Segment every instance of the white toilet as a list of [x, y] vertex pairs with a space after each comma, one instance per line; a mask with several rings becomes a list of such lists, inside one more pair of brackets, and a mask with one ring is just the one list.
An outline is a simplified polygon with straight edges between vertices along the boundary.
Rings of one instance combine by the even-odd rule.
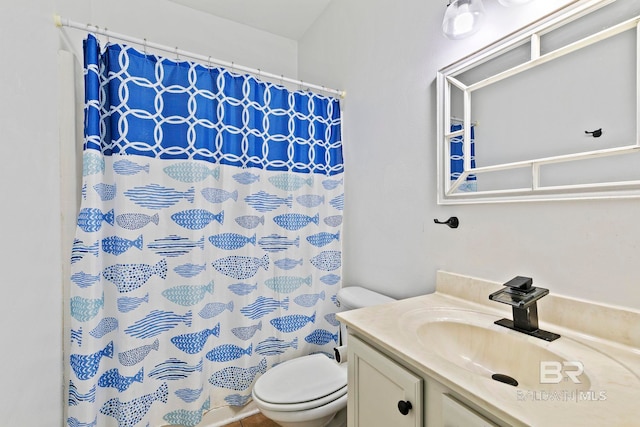
[[[267, 417], [284, 427], [346, 427], [347, 385], [347, 363], [338, 363], [322, 354], [314, 354], [286, 361], [270, 369], [256, 381], [252, 393], [253, 400], [260, 411]], [[358, 286], [352, 286], [341, 289], [338, 293], [339, 311], [345, 311], [394, 301], [394, 299]], [[341, 326], [342, 345], [346, 345], [346, 328]]]

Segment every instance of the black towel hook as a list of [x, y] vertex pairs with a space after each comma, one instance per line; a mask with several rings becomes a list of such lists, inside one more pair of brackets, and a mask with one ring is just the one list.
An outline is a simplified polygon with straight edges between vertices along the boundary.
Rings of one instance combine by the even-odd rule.
[[438, 219], [434, 219], [434, 223], [439, 224], [443, 224], [447, 225], [451, 228], [456, 228], [459, 226], [459, 222], [458, 218], [454, 216], [455, 217], [451, 217], [446, 221], [439, 221]]
[[600, 128], [593, 131], [585, 131], [585, 134], [589, 134], [593, 136], [595, 138], [600, 137], [602, 134], [602, 128]]

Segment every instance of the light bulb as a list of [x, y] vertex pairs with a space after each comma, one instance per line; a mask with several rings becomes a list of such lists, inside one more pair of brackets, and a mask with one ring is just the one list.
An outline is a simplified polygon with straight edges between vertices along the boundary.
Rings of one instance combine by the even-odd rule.
[[447, 6], [442, 26], [443, 32], [449, 39], [460, 39], [468, 36], [476, 32], [479, 28], [484, 16], [484, 8], [481, 0], [456, 0]]
[[465, 5], [460, 6], [458, 14], [453, 21], [453, 29], [456, 34], [466, 34], [472, 32], [473, 26], [475, 20], [473, 14], [469, 10], [468, 5]]

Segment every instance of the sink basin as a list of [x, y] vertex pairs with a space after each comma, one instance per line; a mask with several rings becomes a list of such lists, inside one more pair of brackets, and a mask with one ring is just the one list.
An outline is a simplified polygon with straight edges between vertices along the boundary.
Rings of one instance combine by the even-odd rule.
[[[466, 370], [489, 377], [495, 374], [501, 374], [515, 379], [520, 387], [527, 389], [553, 388], [560, 385], [564, 390], [567, 385], [564, 380], [559, 383], [541, 384], [540, 377], [540, 364], [549, 362], [550, 370], [547, 381], [553, 381], [552, 371], [555, 366], [560, 366], [568, 359], [528, 340], [501, 330], [450, 320], [425, 323], [417, 331], [419, 341], [424, 345], [428, 345], [440, 356]], [[579, 383], [571, 381], [571, 389], [588, 390], [591, 384], [587, 374], [583, 372], [577, 376], [579, 367], [571, 365], [571, 370], [576, 372], [576, 379]]]
[[[459, 368], [492, 381], [515, 379], [519, 390], [577, 392], [591, 390], [606, 377], [607, 381], [614, 380], [638, 382], [638, 378], [621, 364], [596, 349], [564, 336], [552, 343], [493, 324], [499, 317], [480, 312], [457, 309], [420, 309], [408, 312], [402, 315], [403, 328], [425, 353], [439, 358], [442, 363]], [[496, 380], [493, 374], [500, 374]]]

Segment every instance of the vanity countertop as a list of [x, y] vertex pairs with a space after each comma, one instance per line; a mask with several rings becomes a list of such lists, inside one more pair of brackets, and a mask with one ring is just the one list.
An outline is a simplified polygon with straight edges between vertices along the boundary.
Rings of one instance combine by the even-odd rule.
[[413, 370], [434, 379], [474, 404], [485, 409], [509, 424], [539, 426], [640, 426], [640, 318], [640, 312], [582, 301], [551, 294], [538, 302], [540, 328], [562, 335], [556, 342], [547, 342], [512, 331], [506, 330], [551, 351], [568, 342], [587, 347], [600, 358], [605, 358], [616, 366], [617, 376], [607, 375], [607, 370], [593, 362], [584, 361], [584, 371], [590, 376], [589, 388], [576, 391], [569, 382], [566, 388], [560, 383], [551, 391], [533, 391], [493, 381], [489, 375], [480, 375], [461, 368], [428, 349], [415, 338], [416, 316], [410, 317], [407, 313], [421, 313], [426, 309], [432, 311], [455, 310], [511, 319], [511, 311], [508, 306], [487, 300], [490, 293], [501, 288], [500, 284], [439, 271], [435, 293], [402, 300], [386, 304], [338, 313], [339, 320], [345, 323], [351, 332], [400, 361]]

